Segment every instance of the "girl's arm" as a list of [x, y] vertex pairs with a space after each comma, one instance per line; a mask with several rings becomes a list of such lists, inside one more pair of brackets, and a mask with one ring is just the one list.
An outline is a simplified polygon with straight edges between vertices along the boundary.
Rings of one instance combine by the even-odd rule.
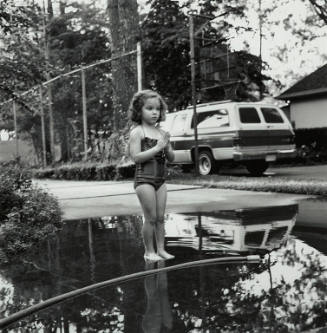
[[174, 157], [175, 157], [170, 141], [165, 148], [165, 152], [167, 159], [169, 162], [173, 162], [174, 161]]
[[171, 144], [169, 140], [170, 140], [170, 133], [163, 130], [164, 129], [159, 129], [159, 130], [166, 141], [167, 139], [167, 145], [166, 145], [164, 150], [168, 161], [171, 162], [173, 162], [175, 157]]
[[131, 131], [130, 138], [130, 154], [135, 163], [142, 163], [152, 158], [161, 150], [165, 147], [164, 142], [160, 140], [158, 141], [157, 145], [143, 152], [141, 150], [141, 144], [142, 134], [139, 129], [140, 128], [135, 128], [135, 129]]

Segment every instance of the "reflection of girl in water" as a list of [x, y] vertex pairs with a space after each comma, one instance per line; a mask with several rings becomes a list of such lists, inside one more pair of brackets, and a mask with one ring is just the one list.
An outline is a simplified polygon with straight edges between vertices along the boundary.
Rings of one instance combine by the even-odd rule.
[[[157, 333], [169, 332], [172, 327], [172, 314], [169, 302], [168, 295], [167, 272], [160, 272], [160, 273], [149, 276], [145, 278], [144, 284], [147, 297], [147, 305], [145, 313], [143, 317], [142, 324], [143, 329], [144, 333]], [[156, 263], [147, 261], [145, 268], [147, 270], [155, 268]], [[158, 268], [164, 267], [165, 263], [164, 261], [157, 262]]]

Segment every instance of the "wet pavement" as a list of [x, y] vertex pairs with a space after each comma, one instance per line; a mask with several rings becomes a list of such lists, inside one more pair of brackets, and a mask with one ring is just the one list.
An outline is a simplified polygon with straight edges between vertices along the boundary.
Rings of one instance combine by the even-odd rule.
[[[64, 219], [72, 219], [92, 217], [99, 217], [107, 215], [118, 215], [141, 214], [142, 211], [134, 190], [132, 181], [124, 181], [120, 182], [110, 181], [78, 181], [38, 180], [34, 182], [44, 188], [58, 198], [60, 204], [64, 213]], [[215, 207], [215, 209], [239, 209], [252, 207], [273, 206], [284, 205], [307, 198], [309, 196], [276, 193], [230, 190], [226, 189], [203, 188], [199, 186], [187, 185], [167, 184], [168, 191], [167, 212], [173, 213], [194, 211], [193, 212], [201, 211], [205, 212]]]
[[[143, 247], [141, 239], [142, 217], [137, 214], [127, 215], [109, 215], [91, 218], [67, 220], [59, 233], [51, 239], [46, 240], [38, 250], [14, 265], [0, 267], [1, 292], [0, 297], [0, 309], [2, 318], [55, 296], [102, 281], [137, 272], [158, 269], [157, 273], [149, 276], [96, 289], [37, 312], [12, 324], [3, 332], [218, 332], [321, 332], [316, 329], [327, 326], [326, 304], [327, 300], [327, 262], [326, 258], [327, 244], [324, 229], [298, 225], [299, 206], [297, 202], [275, 205], [230, 209], [215, 205], [207, 206], [205, 211], [168, 212], [166, 216], [166, 238], [168, 250], [177, 257], [173, 260], [147, 264], [143, 259]], [[262, 260], [257, 263], [235, 262], [208, 265], [165, 272], [162, 268], [203, 259], [222, 257], [238, 258], [247, 255], [259, 255]]]

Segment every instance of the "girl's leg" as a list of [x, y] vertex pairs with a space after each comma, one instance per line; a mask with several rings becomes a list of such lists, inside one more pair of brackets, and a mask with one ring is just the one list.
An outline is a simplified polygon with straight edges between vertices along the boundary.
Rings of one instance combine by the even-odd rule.
[[167, 195], [167, 191], [166, 184], [164, 184], [157, 190], [156, 195], [156, 214], [157, 218], [155, 231], [156, 237], [157, 247], [157, 251], [158, 255], [162, 257], [164, 259], [170, 259], [174, 258], [174, 256], [165, 251], [164, 245], [165, 237], [164, 214], [165, 214]]
[[152, 185], [147, 184], [143, 184], [136, 187], [136, 193], [140, 202], [144, 215], [144, 222], [142, 228], [142, 233], [145, 250], [145, 258], [152, 260], [160, 260], [161, 258], [155, 253], [153, 241], [154, 234], [155, 230], [156, 218], [156, 194], [155, 190]]

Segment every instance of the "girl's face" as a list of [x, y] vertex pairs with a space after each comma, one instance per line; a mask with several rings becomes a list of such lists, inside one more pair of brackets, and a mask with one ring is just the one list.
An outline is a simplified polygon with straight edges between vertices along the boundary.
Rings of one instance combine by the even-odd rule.
[[151, 97], [146, 99], [142, 108], [142, 122], [145, 122], [150, 125], [155, 125], [157, 122], [160, 116], [160, 102], [158, 98], [156, 97]]

